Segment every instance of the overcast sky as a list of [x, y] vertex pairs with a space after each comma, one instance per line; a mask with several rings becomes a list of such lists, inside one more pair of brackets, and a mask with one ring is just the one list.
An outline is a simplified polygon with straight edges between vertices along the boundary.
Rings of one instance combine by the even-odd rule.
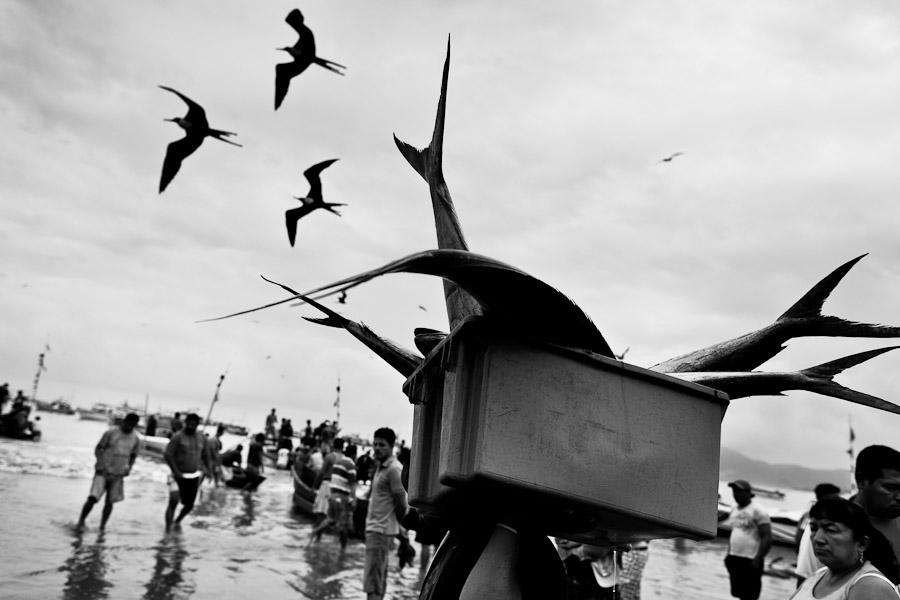
[[[522, 269], [560, 289], [584, 309], [617, 352], [630, 348], [625, 361], [643, 367], [753, 330], [774, 320], [826, 274], [848, 260], [868, 252], [825, 303], [825, 313], [855, 320], [900, 325], [900, 202], [900, 115], [900, 7], [883, 2], [679, 1], [634, 2], [314, 1], [303, 3], [14, 0], [0, 4], [0, 210], [0, 380], [30, 392], [39, 353], [50, 344], [38, 397], [68, 399], [83, 407], [99, 401], [206, 413], [220, 374], [229, 369], [213, 417], [259, 427], [271, 407], [298, 424], [335, 417], [335, 388], [340, 376], [342, 429], [367, 436], [378, 426], [391, 425], [409, 440], [413, 412], [401, 390], [404, 378], [344, 332], [302, 321], [316, 310], [284, 306], [220, 322], [195, 322], [284, 298], [261, 274], [303, 291], [436, 245], [427, 186], [397, 152], [391, 134], [422, 148], [431, 136], [448, 33], [452, 40], [444, 171], [471, 249]], [[835, 469], [847, 465], [848, 421], [857, 433], [857, 449], [875, 442], [900, 447], [899, 416], [804, 392], [781, 397], [735, 399], [723, 420], [722, 445], [763, 460]], [[440, 279], [394, 274], [352, 290], [345, 305], [327, 299], [334, 308], [411, 349], [414, 326], [448, 329]], [[211, 126], [235, 132], [242, 149], [207, 139], [161, 196], [156, 192], [165, 149], [183, 133], [162, 119], [185, 115], [186, 106], [158, 84], [173, 87], [204, 106]], [[347, 66], [345, 78], [314, 66], [294, 80], [282, 108], [273, 111], [274, 65], [288, 57], [274, 48], [295, 44], [296, 34], [283, 20], [294, 6], [302, 10], [321, 56]], [[856, 352], [890, 345], [892, 340], [798, 339], [761, 370], [798, 370]], [[341, 159], [322, 173], [325, 201], [347, 203], [341, 218], [320, 210], [300, 221], [296, 247], [289, 246], [283, 216], [309, 188], [302, 171], [330, 157]], [[899, 350], [847, 371], [837, 382], [900, 403]]]

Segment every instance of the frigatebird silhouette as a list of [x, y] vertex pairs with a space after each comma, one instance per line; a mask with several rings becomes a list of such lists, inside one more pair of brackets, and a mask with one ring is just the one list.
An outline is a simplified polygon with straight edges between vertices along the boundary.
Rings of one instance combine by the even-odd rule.
[[298, 33], [298, 39], [294, 46], [278, 48], [276, 49], [288, 52], [293, 58], [293, 62], [276, 64], [275, 101], [275, 111], [279, 108], [287, 93], [291, 79], [305, 71], [312, 64], [316, 64], [340, 75], [345, 75], [335, 67], [346, 68], [342, 65], [316, 56], [315, 40], [314, 35], [310, 29], [304, 25], [304, 17], [298, 9], [293, 9], [284, 20]]
[[188, 106], [188, 111], [185, 117], [177, 117], [163, 120], [177, 123], [186, 132], [185, 137], [169, 144], [164, 161], [159, 188], [159, 193], [163, 192], [179, 170], [184, 159], [190, 155], [198, 149], [206, 137], [212, 137], [221, 141], [240, 147], [242, 146], [225, 138], [236, 133], [210, 128], [206, 117], [205, 110], [198, 104], [176, 90], [159, 84], [160, 88], [173, 93], [180, 97]]
[[321, 171], [340, 159], [330, 159], [312, 166], [303, 172], [310, 185], [310, 189], [306, 197], [294, 197], [304, 204], [300, 207], [286, 211], [285, 219], [289, 240], [292, 247], [295, 243], [297, 223], [300, 219], [316, 209], [324, 209], [341, 216], [333, 207], [346, 205], [339, 203], [327, 203], [323, 202], [320, 175]]
[[670, 162], [675, 158], [683, 154], [683, 152], [677, 152], [667, 157], [663, 158], [659, 161], [657, 161], [661, 163], [664, 162]]

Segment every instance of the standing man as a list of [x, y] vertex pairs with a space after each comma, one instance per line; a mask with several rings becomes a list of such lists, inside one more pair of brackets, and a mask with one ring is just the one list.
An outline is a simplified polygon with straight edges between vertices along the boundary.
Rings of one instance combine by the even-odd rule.
[[741, 600], [757, 600], [760, 596], [764, 558], [772, 546], [771, 521], [765, 510], [751, 499], [754, 497], [751, 484], [745, 480], [737, 480], [728, 484], [731, 488], [737, 505], [727, 517], [731, 527], [728, 553], [725, 559], [725, 564], [730, 576], [731, 595]]
[[385, 427], [375, 431], [373, 438], [373, 449], [376, 468], [370, 489], [371, 493], [367, 514], [365, 532], [365, 540], [366, 550], [364, 572], [364, 590], [367, 595], [367, 600], [381, 600], [385, 595], [389, 560], [393, 539], [400, 531], [399, 523], [406, 515], [409, 509], [406, 492], [401, 481], [402, 466], [393, 454], [393, 447], [397, 437], [394, 431]]
[[179, 524], [193, 508], [203, 476], [211, 472], [212, 466], [205, 436], [197, 432], [200, 419], [196, 413], [190, 413], [185, 417], [183, 429], [172, 435], [164, 453], [165, 460], [172, 471], [168, 479], [169, 487], [169, 501], [165, 516], [166, 532], [170, 531], [175, 510], [180, 500], [183, 508], [174, 523]]
[[140, 439], [134, 430], [139, 420], [139, 415], [129, 412], [119, 426], [113, 427], [103, 434], [95, 448], [96, 463], [94, 477], [88, 498], [84, 505], [77, 525], [78, 529], [83, 528], [86, 519], [93, 507], [105, 493], [106, 499], [102, 514], [100, 529], [104, 529], [113, 509], [113, 504], [124, 499], [124, 477], [128, 476], [136, 459], [140, 445]]
[[[337, 526], [341, 547], [346, 547], [352, 527], [352, 517], [356, 496], [356, 471], [355, 460], [357, 450], [355, 444], [348, 444], [346, 453], [341, 453], [331, 468], [328, 504], [326, 518], [315, 527], [312, 533], [311, 541], [320, 539], [323, 531], [333, 524]], [[344, 439], [335, 439], [335, 453], [339, 453], [343, 447]]]
[[276, 413], [276, 409], [272, 407], [270, 414], [266, 417], [265, 428], [265, 438], [271, 438], [273, 441], [277, 441], [276, 424], [278, 423], [278, 419]]
[[221, 482], [225, 481], [221, 455], [223, 447], [221, 437], [224, 432], [224, 425], [219, 424], [215, 436], [208, 440], [208, 450], [212, 466], [212, 473], [215, 487], [218, 487]]
[[176, 412], [173, 417], [170, 421], [169, 427], [170, 431], [169, 437], [171, 438], [174, 434], [183, 429], [184, 425], [180, 417], [180, 412]]

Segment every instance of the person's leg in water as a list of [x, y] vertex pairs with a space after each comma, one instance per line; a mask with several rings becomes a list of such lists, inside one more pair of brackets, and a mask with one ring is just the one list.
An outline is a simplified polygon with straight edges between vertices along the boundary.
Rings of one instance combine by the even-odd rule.
[[168, 504], [165, 516], [165, 529], [168, 533], [171, 529], [175, 510], [178, 504], [180, 496], [178, 491], [170, 491]]
[[76, 527], [80, 529], [84, 527], [86, 519], [93, 507], [98, 501], [98, 499], [92, 496], [88, 496], [87, 500], [83, 506], [80, 517]]
[[107, 523], [112, 512], [113, 508], [113, 503], [108, 496], [105, 504], [102, 513], [100, 528], [102, 532], [104, 530]]
[[95, 474], [88, 497], [83, 507], [77, 526], [80, 529], [84, 527], [86, 519], [94, 506], [105, 494], [107, 486], [105, 477], [100, 474]]
[[200, 479], [183, 479], [179, 482], [180, 494], [180, 499], [182, 504], [182, 508], [179, 515], [175, 520], [175, 524], [180, 524], [184, 517], [191, 512], [199, 490]]

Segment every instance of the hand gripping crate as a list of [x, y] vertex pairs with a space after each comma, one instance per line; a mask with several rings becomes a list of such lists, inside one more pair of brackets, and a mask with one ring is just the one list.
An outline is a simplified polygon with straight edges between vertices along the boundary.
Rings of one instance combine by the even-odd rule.
[[634, 541], [673, 537], [712, 538], [716, 531], [721, 422], [729, 402], [725, 393], [583, 351], [528, 340], [496, 326], [484, 317], [472, 317], [464, 321], [431, 352], [403, 386], [415, 408], [409, 487], [410, 503], [426, 513], [460, 517], [472, 511], [525, 516], [530, 524], [551, 535], [593, 544], [621, 544]]

